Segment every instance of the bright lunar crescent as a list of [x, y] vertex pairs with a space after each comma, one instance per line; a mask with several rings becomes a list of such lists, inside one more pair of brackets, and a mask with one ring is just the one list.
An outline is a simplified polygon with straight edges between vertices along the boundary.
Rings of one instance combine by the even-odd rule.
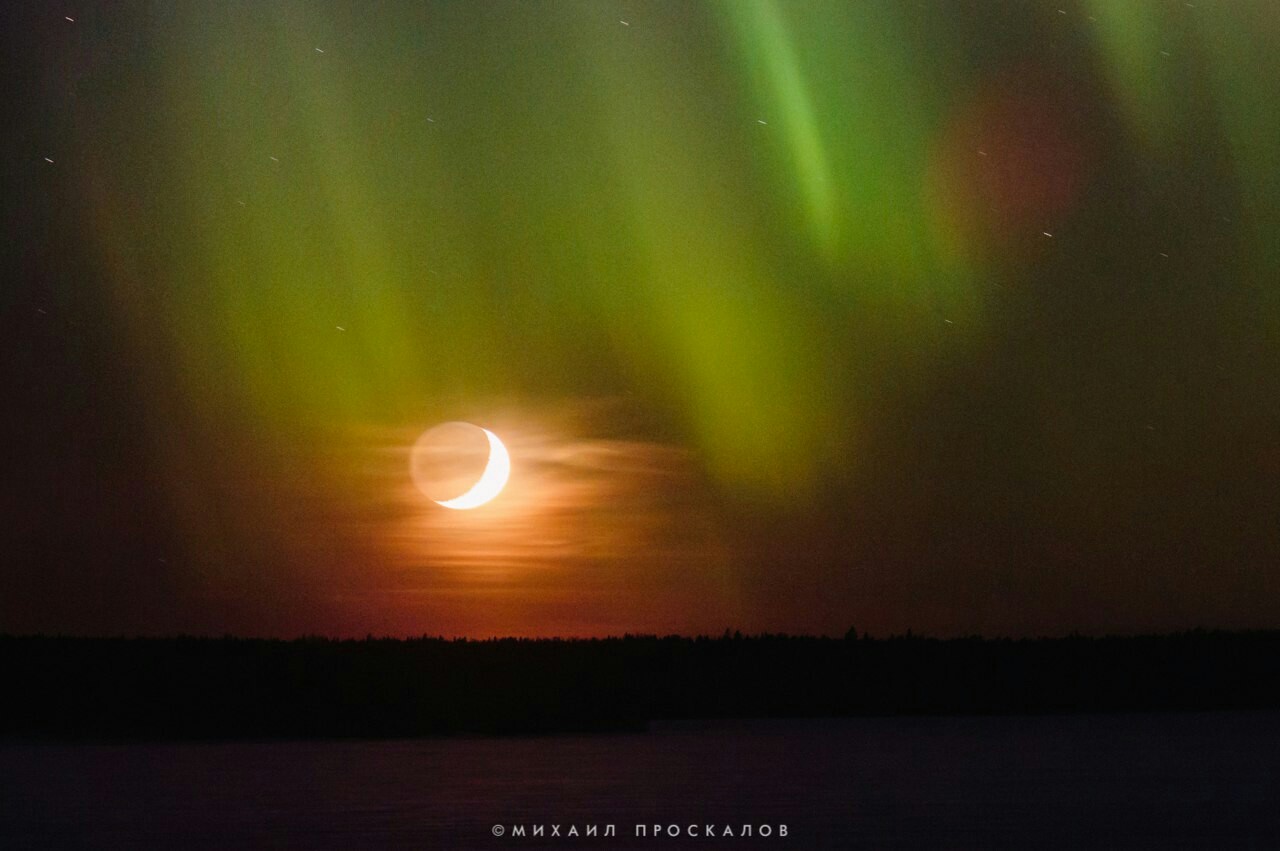
[[487, 429], [482, 429], [488, 441], [489, 447], [488, 459], [484, 470], [478, 481], [466, 492], [455, 498], [444, 500], [433, 500], [438, 504], [448, 509], [463, 510], [476, 508], [494, 499], [503, 489], [510, 475], [510, 456], [505, 446], [495, 434]]

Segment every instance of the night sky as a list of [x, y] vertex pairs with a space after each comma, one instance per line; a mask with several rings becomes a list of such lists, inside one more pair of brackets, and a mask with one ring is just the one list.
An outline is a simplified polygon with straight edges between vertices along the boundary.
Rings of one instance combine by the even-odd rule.
[[[756, 631], [1041, 635], [1280, 624], [1280, 12], [1270, 0], [974, 2], [202, 2], [4, 3], [0, 386], [0, 632], [89, 634], [566, 635]], [[511, 482], [494, 502], [469, 512], [441, 509], [414, 487], [408, 453], [423, 430], [457, 419], [492, 429], [511, 451]]]

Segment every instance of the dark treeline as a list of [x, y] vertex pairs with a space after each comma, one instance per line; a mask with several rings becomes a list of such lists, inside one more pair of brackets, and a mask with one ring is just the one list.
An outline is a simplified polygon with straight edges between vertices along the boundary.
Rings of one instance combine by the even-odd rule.
[[593, 640], [301, 639], [291, 641], [223, 638], [108, 639], [0, 636], [0, 669], [4, 674], [0, 737], [79, 739], [322, 737], [375, 737], [465, 733], [514, 733], [643, 728], [648, 720], [926, 713], [1033, 713], [1280, 708], [1280, 632], [1191, 632], [1166, 636], [1014, 640], [895, 638], [875, 640], [851, 633], [843, 639], [767, 635], [708, 638], [633, 636]]

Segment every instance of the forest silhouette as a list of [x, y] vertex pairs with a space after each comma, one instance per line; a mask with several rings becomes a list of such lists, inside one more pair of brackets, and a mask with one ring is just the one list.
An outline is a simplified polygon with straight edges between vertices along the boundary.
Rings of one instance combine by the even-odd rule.
[[186, 637], [148, 638], [0, 637], [0, 665], [7, 685], [0, 703], [0, 738], [80, 740], [403, 737], [448, 734], [514, 734], [643, 729], [652, 722], [679, 719], [782, 718], [907, 714], [1056, 713], [1280, 708], [1280, 631], [1224, 632], [1202, 630], [1159, 636], [941, 640], [910, 635], [877, 639], [851, 631], [843, 638], [777, 635], [698, 637], [632, 635], [595, 639], [302, 638], [291, 640]]

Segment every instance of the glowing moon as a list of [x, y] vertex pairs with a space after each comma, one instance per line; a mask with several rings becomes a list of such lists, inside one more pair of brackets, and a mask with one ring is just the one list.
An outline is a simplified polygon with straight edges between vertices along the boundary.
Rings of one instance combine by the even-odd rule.
[[486, 466], [479, 480], [466, 492], [460, 496], [449, 500], [434, 500], [438, 504], [449, 509], [462, 510], [476, 508], [490, 501], [500, 493], [506, 484], [510, 474], [510, 458], [506, 447], [496, 435], [487, 429], [482, 429], [489, 443], [489, 454]]
[[490, 502], [502, 491], [510, 476], [510, 456], [504, 444], [493, 432], [473, 424], [455, 421], [437, 426], [422, 434], [410, 455], [410, 471], [417, 486], [427, 497], [440, 506], [455, 510], [473, 509]]

